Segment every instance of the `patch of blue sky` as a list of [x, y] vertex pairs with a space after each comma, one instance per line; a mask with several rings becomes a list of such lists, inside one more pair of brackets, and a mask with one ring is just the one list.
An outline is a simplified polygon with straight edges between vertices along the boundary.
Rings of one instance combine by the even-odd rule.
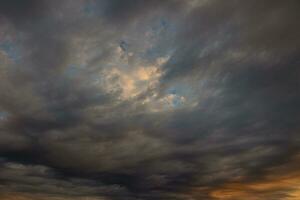
[[178, 94], [183, 96], [187, 96], [192, 94], [192, 89], [190, 85], [183, 83], [178, 83], [176, 84], [175, 84], [169, 88], [169, 92], [170, 90], [172, 93], [172, 90], [174, 94]]
[[172, 99], [172, 106], [174, 107], [178, 107], [183, 105], [184, 103], [182, 97], [181, 97], [177, 95]]
[[177, 29], [176, 24], [169, 20], [165, 18], [162, 18], [158, 20], [152, 28], [152, 30], [158, 34], [161, 34], [169, 37], [176, 33], [177, 31]]
[[195, 97], [195, 92], [188, 84], [182, 83], [178, 83], [171, 86], [167, 89], [166, 89], [165, 93], [168, 95], [173, 95], [179, 98], [174, 98], [174, 104], [177, 105], [181, 102], [182, 104], [182, 100], [181, 97], [184, 97], [187, 102], [192, 101]]
[[0, 120], [3, 120], [7, 118], [9, 114], [9, 113], [4, 111], [0, 111]]
[[84, 68], [84, 67], [85, 66], [81, 65], [72, 64], [68, 66], [65, 70], [65, 75], [70, 76], [68, 77], [73, 77], [79, 75], [82, 71]]
[[162, 18], [163, 19], [156, 20], [155, 24], [154, 22], [153, 25], [151, 27], [151, 31], [154, 33], [159, 33], [163, 31], [166, 31], [168, 29], [169, 25], [170, 24], [166, 21], [168, 20], [166, 20]]
[[92, 15], [94, 12], [93, 8], [91, 4], [86, 4], [83, 9], [84, 13], [87, 15]]
[[160, 19], [155, 20], [149, 31], [151, 34], [152, 39], [153, 39], [156, 44], [152, 46], [152, 48], [147, 49], [142, 56], [143, 58], [151, 60], [155, 59], [159, 57], [166, 57], [166, 56], [171, 54], [174, 49], [170, 48], [173, 41], [175, 37], [174, 37], [176, 33], [176, 25], [167, 19], [163, 18], [158, 18]]
[[3, 41], [5, 42], [0, 43], [0, 49], [6, 53], [9, 58], [15, 62], [19, 62], [18, 61], [21, 57], [21, 55], [18, 48], [17, 47], [13, 42], [7, 41]]
[[71, 64], [65, 69], [64, 74], [67, 77], [71, 79], [80, 77], [81, 76], [87, 76], [90, 78], [86, 79], [86, 84], [87, 84], [91, 83], [96, 84], [100, 82], [100, 77], [98, 73], [87, 73], [86, 68], [86, 66], [82, 65]]
[[124, 40], [121, 40], [119, 45], [121, 49], [125, 52], [127, 52], [128, 48], [129, 48], [129, 44]]
[[84, 5], [82, 10], [83, 12], [86, 16], [94, 16], [96, 13], [96, 7], [94, 1], [87, 1]]
[[[107, 9], [108, 6], [107, 5], [108, 2], [100, 0], [89, 0], [85, 1], [83, 6], [82, 9], [82, 13], [87, 17], [102, 17], [106, 15], [109, 11]], [[99, 2], [101, 2], [101, 6], [99, 6]]]

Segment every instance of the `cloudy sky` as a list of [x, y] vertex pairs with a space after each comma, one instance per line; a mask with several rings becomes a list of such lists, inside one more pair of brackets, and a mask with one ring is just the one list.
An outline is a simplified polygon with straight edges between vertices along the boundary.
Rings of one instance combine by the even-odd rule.
[[300, 195], [300, 23], [300, 0], [50, 0], [0, 0], [0, 200], [7, 200], [300, 200]]

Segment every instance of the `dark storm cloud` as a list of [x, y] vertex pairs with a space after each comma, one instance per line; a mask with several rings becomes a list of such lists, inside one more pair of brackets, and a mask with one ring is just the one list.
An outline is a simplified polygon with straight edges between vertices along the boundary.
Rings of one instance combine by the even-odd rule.
[[[179, 32], [174, 49], [178, 49], [171, 58], [169, 63], [170, 67], [166, 65], [167, 70], [170, 70], [166, 76], [180, 76], [189, 72], [193, 73], [193, 69], [206, 68], [214, 62], [221, 62], [228, 61], [231, 63], [217, 63], [220, 65], [233, 65], [237, 66], [245, 59], [249, 59], [248, 56], [259, 61], [260, 54], [268, 61], [262, 65], [273, 65], [276, 61], [293, 56], [295, 57], [299, 49], [299, 38], [298, 36], [300, 32], [297, 19], [299, 18], [299, 13], [295, 10], [299, 9], [299, 2], [295, 1], [281, 2], [283, 1], [253, 1], [249, 2], [229, 1], [225, 2], [217, 1], [210, 1], [210, 2], [191, 11], [182, 22], [183, 29]], [[245, 53], [248, 57], [239, 57], [228, 60], [223, 60], [226, 55], [232, 52], [241, 53]], [[254, 62], [251, 58], [250, 62]]]
[[182, 2], [175, 0], [158, 1], [158, 0], [149, 1], [143, 0], [131, 0], [127, 1], [115, 0], [110, 1], [101, 1], [97, 2], [100, 9], [103, 13], [104, 17], [116, 24], [120, 25], [125, 24], [132, 21], [139, 20], [138, 18], [142, 18], [147, 15], [151, 15], [154, 13], [160, 13], [161, 9], [164, 12], [173, 12], [180, 11], [184, 5]]
[[14, 0], [10, 1], [8, 0], [4, 0], [0, 2], [0, 16], [6, 18], [10, 20], [15, 24], [18, 25], [22, 25], [22, 23], [26, 23], [29, 20], [33, 20], [39, 17], [40, 17], [43, 12], [44, 6], [45, 5], [43, 1], [31, 0], [26, 0], [22, 1]]
[[[129, 200], [146, 199], [251, 199], [255, 194], [258, 199], [266, 198], [277, 200], [287, 198], [299, 189], [294, 177], [299, 177], [299, 101], [299, 42], [299, 5], [298, 1], [180, 1], [118, 1], [31, 1], [0, 1], [0, 14], [2, 26], [0, 43], [5, 42], [17, 49], [18, 59], [10, 56], [8, 50], [0, 45], [0, 81], [0, 156], [0, 198], [8, 199], [16, 197], [31, 199], [79, 199], [88, 198], [97, 200], [124, 199]], [[289, 180], [293, 185], [282, 183], [280, 179]], [[143, 86], [148, 80], [149, 86]]]

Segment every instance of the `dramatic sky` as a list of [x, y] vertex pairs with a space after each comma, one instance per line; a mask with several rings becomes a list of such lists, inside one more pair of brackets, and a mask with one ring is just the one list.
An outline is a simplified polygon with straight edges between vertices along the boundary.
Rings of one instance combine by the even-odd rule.
[[43, 0], [0, 0], [0, 200], [300, 200], [300, 0]]

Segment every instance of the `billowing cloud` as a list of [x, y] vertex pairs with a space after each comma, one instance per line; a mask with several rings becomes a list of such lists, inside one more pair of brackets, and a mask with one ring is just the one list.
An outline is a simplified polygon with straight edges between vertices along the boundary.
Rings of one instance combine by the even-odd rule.
[[106, 0], [68, 1], [2, 0], [0, 4], [0, 199], [23, 200], [66, 200], [70, 199], [111, 200], [187, 200], [238, 200], [242, 199], [257, 200], [295, 200], [300, 198], [299, 171], [300, 138], [298, 133], [300, 129], [299, 61], [300, 31], [298, 24], [300, 3], [296, 0], [278, 1], [265, 0], [257, 1], [242, 1], [200, 0], [182, 1]]

